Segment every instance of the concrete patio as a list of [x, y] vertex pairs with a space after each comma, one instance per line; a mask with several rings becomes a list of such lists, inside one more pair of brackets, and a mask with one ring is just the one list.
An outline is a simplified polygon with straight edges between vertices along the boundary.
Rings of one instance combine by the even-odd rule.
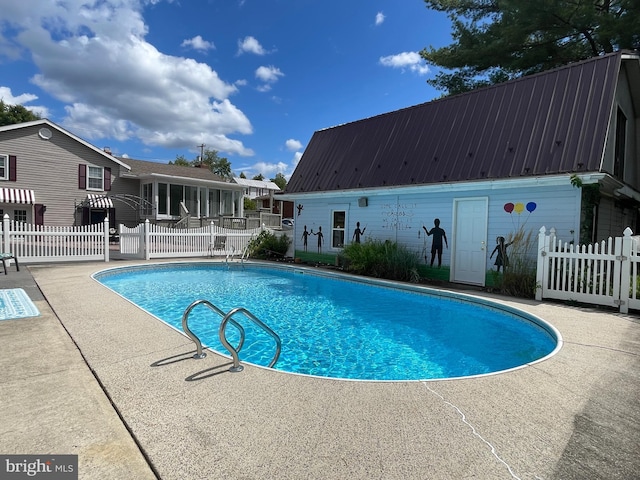
[[194, 345], [185, 337], [91, 279], [92, 272], [133, 262], [119, 262], [25, 267], [4, 277], [0, 288], [24, 287], [42, 314], [38, 317], [0, 322], [0, 409], [0, 454], [79, 454], [79, 478], [86, 479], [264, 479], [512, 479], [638, 479], [640, 464], [640, 322], [636, 314], [622, 315], [610, 311], [482, 295], [542, 317], [561, 331], [565, 345], [554, 358], [511, 372], [478, 378], [424, 382], [360, 382], [313, 378], [248, 366], [240, 373], [228, 373], [229, 359], [210, 352], [204, 360], [193, 360]]

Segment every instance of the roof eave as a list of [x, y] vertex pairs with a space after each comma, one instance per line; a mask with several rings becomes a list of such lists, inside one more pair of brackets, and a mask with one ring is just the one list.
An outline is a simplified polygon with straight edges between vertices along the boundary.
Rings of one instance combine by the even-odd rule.
[[47, 119], [40, 119], [37, 120], [4, 126], [0, 127], [0, 132], [20, 129], [40, 125], [46, 125], [71, 138], [113, 162], [123, 167], [128, 170], [131, 170], [131, 167], [114, 156], [95, 146], [84, 140]]
[[[465, 182], [455, 182], [432, 184], [411, 185], [356, 189], [309, 192], [285, 193], [278, 195], [278, 199], [289, 200], [297, 200], [303, 197], [308, 198], [333, 198], [339, 195], [360, 196], [372, 197], [391, 194], [433, 193], [442, 191], [451, 192], [486, 191], [491, 191], [501, 189], [522, 188], [536, 186], [557, 186], [570, 184], [570, 174], [556, 174], [554, 175], [540, 176], [510, 179], [500, 179]], [[584, 184], [596, 183], [608, 176], [608, 174], [596, 172], [591, 172], [578, 175]]]
[[122, 175], [122, 178], [136, 179], [140, 180], [149, 179], [165, 180], [170, 181], [179, 181], [183, 183], [187, 183], [203, 185], [213, 185], [221, 187], [225, 187], [225, 189], [239, 191], [243, 191], [242, 186], [229, 182], [222, 182], [214, 180], [201, 179], [197, 178], [155, 173], [151, 173], [137, 174], [127, 173]]

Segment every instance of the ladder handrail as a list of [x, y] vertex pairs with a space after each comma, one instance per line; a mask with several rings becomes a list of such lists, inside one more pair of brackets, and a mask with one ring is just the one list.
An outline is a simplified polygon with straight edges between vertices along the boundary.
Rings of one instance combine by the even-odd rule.
[[[233, 365], [229, 370], [233, 372], [238, 372], [243, 370], [243, 366], [239, 362], [239, 354], [244, 344], [246, 336], [244, 328], [236, 321], [232, 318], [235, 314], [240, 313], [260, 327], [272, 337], [276, 343], [276, 351], [267, 368], [273, 367], [278, 360], [281, 352], [281, 339], [273, 330], [244, 307], [237, 307], [226, 313], [218, 307], [205, 299], [200, 299], [191, 303], [184, 312], [182, 318], [182, 327], [187, 336], [196, 344], [197, 353], [193, 355], [193, 359], [201, 359], [205, 357], [207, 353], [203, 352], [202, 343], [198, 336], [194, 334], [188, 325], [188, 319], [190, 314], [195, 307], [202, 304], [206, 306], [223, 318], [220, 324], [219, 331], [219, 338], [224, 347], [228, 350], [232, 357], [233, 361]], [[226, 337], [226, 329], [228, 322], [237, 328], [240, 333], [240, 340], [236, 348], [231, 345]]]
[[253, 315], [250, 311], [243, 307], [236, 307], [228, 312], [223, 319], [219, 328], [219, 335], [221, 343], [228, 349], [232, 356], [234, 365], [230, 370], [235, 372], [243, 370], [243, 366], [239, 364], [238, 352], [227, 341], [225, 333], [227, 322], [233, 322], [232, 316], [238, 313], [242, 313], [249, 319], [268, 333], [276, 341], [276, 351], [271, 361], [268, 366], [269, 369], [274, 366], [278, 359], [281, 351], [281, 339], [274, 331], [263, 322]]
[[[196, 344], [197, 352], [193, 357], [199, 359], [203, 358], [207, 355], [203, 351], [202, 344], [198, 336], [192, 332], [188, 325], [188, 318], [192, 310], [198, 305], [203, 304], [216, 313], [217, 313], [224, 318], [226, 314], [219, 308], [204, 298], [191, 303], [184, 312], [182, 318], [182, 328], [190, 339]], [[236, 351], [240, 351], [244, 343], [245, 337], [244, 328], [233, 319], [230, 323], [240, 331], [240, 340]], [[235, 349], [229, 345], [233, 349]]]

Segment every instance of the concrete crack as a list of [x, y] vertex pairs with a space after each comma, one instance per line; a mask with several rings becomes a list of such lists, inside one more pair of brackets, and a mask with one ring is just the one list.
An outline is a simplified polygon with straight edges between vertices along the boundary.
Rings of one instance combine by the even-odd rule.
[[510, 474], [514, 479], [521, 480], [512, 469], [498, 454], [494, 446], [481, 435], [470, 422], [467, 421], [466, 416], [457, 406], [453, 404], [448, 401], [441, 395], [437, 392], [428, 386], [427, 382], [423, 382], [423, 384], [430, 392], [438, 397], [447, 405], [451, 407], [457, 411], [461, 418], [463, 423], [467, 425], [471, 430], [473, 434], [489, 447], [492, 454], [497, 460], [505, 466]]

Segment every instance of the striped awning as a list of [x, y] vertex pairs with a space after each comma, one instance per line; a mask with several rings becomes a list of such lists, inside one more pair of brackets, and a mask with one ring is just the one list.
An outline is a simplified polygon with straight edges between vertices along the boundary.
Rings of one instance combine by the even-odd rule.
[[23, 189], [0, 188], [0, 203], [30, 204], [35, 204], [35, 195], [33, 190]]
[[94, 208], [114, 208], [112, 201], [110, 198], [104, 195], [88, 194], [87, 197], [87, 203], [89, 207]]

